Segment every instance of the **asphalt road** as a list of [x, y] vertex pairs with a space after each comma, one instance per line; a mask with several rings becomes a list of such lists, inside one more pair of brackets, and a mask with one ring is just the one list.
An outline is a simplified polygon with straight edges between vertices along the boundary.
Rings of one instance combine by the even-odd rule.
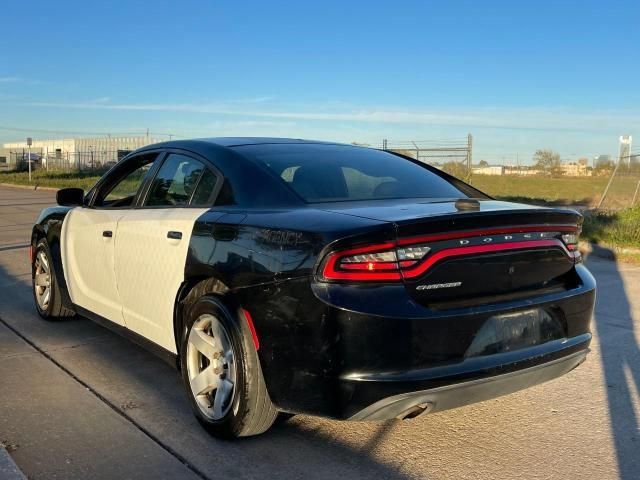
[[559, 478], [640, 479], [640, 268], [597, 259], [587, 261], [600, 285], [591, 354], [585, 364], [560, 379], [502, 398], [409, 421], [377, 423], [345, 423], [300, 415], [259, 437], [229, 443], [213, 439], [201, 429], [192, 416], [176, 371], [144, 350], [81, 317], [53, 324], [39, 319], [32, 304], [27, 244], [31, 227], [39, 209], [54, 201], [52, 193], [0, 187], [0, 440], [28, 478], [175, 478], [284, 478], [473, 479], [497, 478], [542, 479]]

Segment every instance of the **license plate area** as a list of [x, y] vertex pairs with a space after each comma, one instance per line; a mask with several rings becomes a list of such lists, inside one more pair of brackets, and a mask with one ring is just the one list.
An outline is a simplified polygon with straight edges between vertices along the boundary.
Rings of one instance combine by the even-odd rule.
[[560, 318], [544, 309], [536, 308], [521, 311], [495, 315], [487, 319], [474, 338], [464, 357], [474, 357], [514, 351], [538, 345], [566, 337], [566, 330]]

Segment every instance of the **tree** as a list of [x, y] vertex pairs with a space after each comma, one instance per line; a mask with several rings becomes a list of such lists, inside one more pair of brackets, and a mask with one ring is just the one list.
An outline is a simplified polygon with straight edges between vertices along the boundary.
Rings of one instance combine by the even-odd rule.
[[488, 162], [484, 160], [480, 160], [479, 164], [477, 165], [480, 167], [487, 167], [489, 166]]
[[550, 149], [540, 149], [535, 152], [533, 158], [536, 168], [543, 171], [548, 174], [553, 175], [560, 174], [560, 167], [561, 163], [559, 154]]
[[597, 163], [593, 170], [593, 175], [598, 176], [608, 176], [615, 167], [614, 162], [610, 161], [602, 161]]

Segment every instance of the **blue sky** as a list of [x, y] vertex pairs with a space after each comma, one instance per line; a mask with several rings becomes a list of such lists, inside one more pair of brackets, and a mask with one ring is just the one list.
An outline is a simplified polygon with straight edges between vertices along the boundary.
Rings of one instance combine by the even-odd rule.
[[536, 148], [554, 148], [566, 159], [616, 152], [618, 135], [634, 134], [640, 145], [640, 2], [634, 1], [353, 1], [291, 2], [269, 1], [199, 1], [109, 2], [12, 2], [4, 3], [0, 35], [0, 142], [24, 138], [28, 133], [37, 138], [98, 133], [158, 132], [180, 136], [273, 135], [380, 144], [384, 137], [391, 141], [463, 139], [470, 131], [474, 136], [474, 160], [528, 161]]

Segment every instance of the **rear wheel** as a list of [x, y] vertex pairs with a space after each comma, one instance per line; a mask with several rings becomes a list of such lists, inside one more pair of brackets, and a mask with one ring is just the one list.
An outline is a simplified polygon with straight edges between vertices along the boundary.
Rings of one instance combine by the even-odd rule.
[[265, 432], [277, 418], [277, 411], [269, 398], [252, 337], [244, 318], [232, 315], [216, 298], [207, 296], [201, 299], [190, 309], [180, 351], [182, 374], [188, 396], [197, 419], [213, 435], [224, 438], [256, 435]]
[[53, 320], [73, 316], [75, 313], [63, 305], [60, 292], [59, 286], [56, 281], [50, 251], [48, 246], [46, 240], [42, 239], [37, 243], [32, 268], [32, 282], [34, 299], [37, 311], [41, 317], [47, 320]]

